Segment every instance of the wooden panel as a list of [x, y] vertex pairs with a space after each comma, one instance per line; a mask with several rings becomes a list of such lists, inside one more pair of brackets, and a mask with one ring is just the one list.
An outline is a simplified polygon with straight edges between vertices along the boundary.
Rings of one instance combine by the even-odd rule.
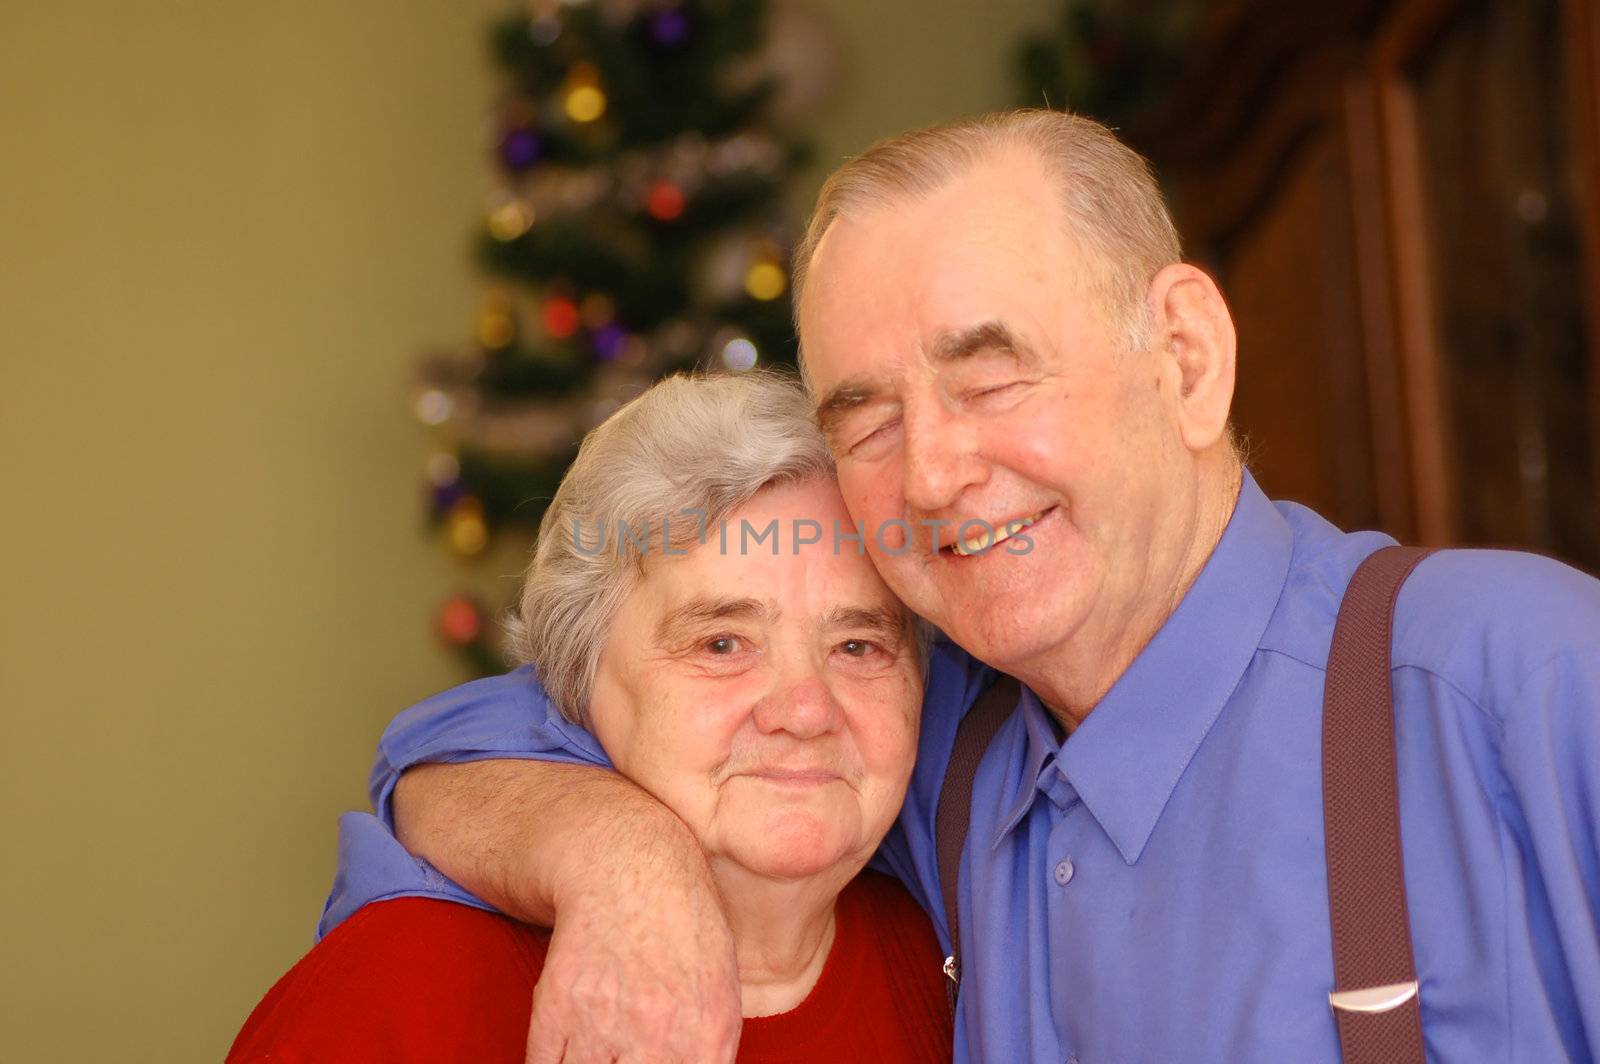
[[[1593, 321], [1596, 308], [1600, 308], [1600, 11], [1595, 0], [1567, 0], [1564, 6], [1568, 46], [1567, 65], [1574, 158], [1573, 189], [1578, 208], [1584, 263], [1585, 301]], [[1600, 498], [1600, 328], [1591, 328], [1589, 335], [1591, 455], [1593, 477], [1592, 494]], [[1594, 534], [1600, 539], [1600, 528]]]
[[1343, 125], [1350, 169], [1351, 207], [1354, 230], [1355, 266], [1373, 453], [1373, 483], [1379, 515], [1378, 526], [1403, 542], [1416, 542], [1417, 536], [1411, 476], [1410, 443], [1399, 363], [1395, 294], [1382, 171], [1382, 145], [1375, 94], [1370, 77], [1362, 75], [1349, 79], [1342, 94]]
[[1416, 132], [1415, 103], [1411, 87], [1392, 69], [1379, 71], [1376, 96], [1383, 160], [1392, 277], [1402, 371], [1400, 376], [1408, 434], [1408, 456], [1416, 539], [1422, 545], [1449, 545], [1456, 541], [1454, 470], [1448, 449], [1448, 408], [1444, 402], [1434, 308], [1433, 267], [1426, 229], [1426, 210]]
[[1222, 0], [1186, 58], [1187, 74], [1169, 101], [1145, 114], [1130, 134], [1166, 180], [1189, 256], [1216, 272], [1238, 319], [1241, 355], [1235, 421], [1251, 442], [1253, 465], [1268, 491], [1310, 503], [1344, 525], [1377, 525], [1403, 539], [1429, 544], [1496, 543], [1541, 549], [1600, 572], [1600, 100], [1600, 0]]
[[1511, 7], [1474, 0], [1409, 4], [1429, 17], [1396, 20], [1396, 30], [1379, 43], [1379, 105], [1383, 124], [1412, 453], [1422, 541], [1532, 547], [1587, 565], [1600, 564], [1600, 514], [1594, 492], [1591, 345], [1580, 222], [1583, 198], [1573, 187], [1574, 156], [1563, 50], [1571, 48], [1556, 0], [1531, 0]]
[[1241, 339], [1234, 421], [1248, 441], [1251, 465], [1269, 495], [1303, 502], [1345, 526], [1370, 527], [1380, 519], [1372, 471], [1371, 435], [1359, 331], [1360, 313], [1354, 281], [1355, 263], [1348, 162], [1336, 130], [1327, 130], [1301, 147], [1282, 168], [1280, 181], [1246, 228], [1237, 231], [1218, 251], [1216, 267], [1233, 308]]

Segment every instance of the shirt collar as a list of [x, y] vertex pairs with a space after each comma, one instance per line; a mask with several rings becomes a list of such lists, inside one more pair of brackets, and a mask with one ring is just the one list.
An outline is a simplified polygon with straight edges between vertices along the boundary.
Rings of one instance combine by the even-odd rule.
[[1177, 609], [1065, 743], [1059, 743], [1040, 703], [1027, 691], [1022, 703], [1026, 737], [1025, 770], [1016, 804], [1002, 817], [996, 843], [1020, 821], [1044, 787], [1040, 775], [1059, 769], [1130, 865], [1137, 862], [1180, 778], [1252, 660], [1285, 586], [1293, 550], [1293, 531], [1246, 470], [1233, 515], [1219, 543]]

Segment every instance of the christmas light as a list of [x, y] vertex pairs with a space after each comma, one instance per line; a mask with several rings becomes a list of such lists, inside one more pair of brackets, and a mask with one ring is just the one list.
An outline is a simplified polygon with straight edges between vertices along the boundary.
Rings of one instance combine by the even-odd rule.
[[488, 226], [492, 236], [503, 242], [515, 240], [530, 229], [535, 219], [532, 207], [524, 201], [503, 191], [491, 197], [487, 218]]
[[567, 114], [574, 122], [583, 123], [592, 122], [603, 115], [606, 105], [606, 97], [598, 87], [590, 86], [580, 86], [571, 90], [565, 99], [565, 109]]
[[759, 353], [753, 342], [744, 337], [737, 337], [725, 343], [721, 355], [722, 361], [728, 368], [737, 372], [750, 370], [758, 361]]
[[542, 321], [546, 333], [556, 339], [568, 339], [579, 329], [580, 315], [572, 300], [559, 296], [547, 300], [543, 306]]
[[466, 596], [458, 595], [448, 600], [441, 608], [438, 619], [439, 631], [443, 638], [453, 645], [464, 646], [474, 642], [482, 632], [482, 615], [476, 604]]
[[746, 292], [753, 298], [762, 301], [771, 301], [782, 295], [787, 285], [787, 278], [783, 269], [776, 263], [769, 261], [763, 261], [753, 264], [746, 274], [744, 283]]
[[429, 457], [426, 467], [428, 480], [436, 486], [446, 486], [456, 482], [460, 475], [460, 462], [454, 454], [440, 451]]
[[537, 160], [542, 152], [542, 147], [536, 134], [531, 130], [523, 128], [509, 130], [504, 136], [500, 145], [501, 156], [506, 165], [514, 171], [525, 170]]
[[446, 517], [465, 494], [465, 489], [461, 482], [456, 481], [450, 483], [434, 486], [430, 493], [430, 513], [434, 518]]
[[420, 420], [429, 425], [440, 425], [448, 419], [453, 411], [453, 403], [449, 395], [437, 389], [427, 389], [418, 396], [415, 409]]
[[593, 336], [591, 342], [597, 357], [607, 361], [614, 360], [620, 354], [627, 339], [627, 332], [619, 325], [612, 323], [601, 328]]
[[463, 556], [474, 556], [484, 551], [488, 541], [488, 531], [484, 518], [482, 504], [470, 496], [461, 499], [451, 510], [447, 520], [446, 537], [452, 548]]
[[687, 38], [689, 30], [688, 19], [682, 10], [674, 7], [659, 12], [651, 19], [650, 31], [657, 43], [667, 47], [673, 47], [681, 43]]
[[606, 97], [599, 86], [598, 70], [591, 63], [576, 63], [572, 68], [565, 87], [564, 108], [567, 115], [572, 121], [582, 124], [595, 121], [604, 114], [607, 102]]
[[648, 191], [646, 199], [646, 208], [649, 214], [656, 219], [663, 222], [672, 221], [680, 217], [686, 207], [686, 201], [683, 191], [675, 184], [668, 181], [658, 181], [653, 184]]
[[529, 25], [529, 37], [538, 45], [547, 46], [553, 43], [558, 39], [562, 27], [560, 18], [553, 14], [546, 14], [533, 19]]
[[509, 345], [515, 337], [515, 327], [513, 318], [507, 309], [496, 306], [485, 309], [479, 318], [477, 326], [477, 337], [480, 345], [489, 350], [499, 350]]

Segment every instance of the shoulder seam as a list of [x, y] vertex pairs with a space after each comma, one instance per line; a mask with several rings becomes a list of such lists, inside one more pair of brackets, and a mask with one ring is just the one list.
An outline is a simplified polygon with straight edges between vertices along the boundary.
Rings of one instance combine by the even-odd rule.
[[[1483, 705], [1481, 699], [1466, 691], [1449, 677], [1430, 666], [1401, 660], [1392, 664], [1391, 675], [1402, 670], [1414, 670], [1423, 673], [1439, 682], [1458, 695], [1494, 726], [1497, 735], [1503, 735], [1504, 723]], [[1326, 664], [1319, 665], [1291, 652], [1274, 647], [1260, 646], [1258, 652], [1264, 654], [1272, 654], [1294, 661], [1320, 675], [1326, 676]], [[1553, 656], [1529, 672], [1518, 684], [1519, 692], [1533, 675], [1541, 671], [1556, 660], [1557, 656]]]

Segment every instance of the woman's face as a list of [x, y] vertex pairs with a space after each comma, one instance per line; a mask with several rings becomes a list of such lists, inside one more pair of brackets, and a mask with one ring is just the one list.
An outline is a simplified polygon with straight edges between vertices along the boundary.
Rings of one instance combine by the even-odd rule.
[[[686, 822], [710, 856], [770, 878], [799, 879], [838, 870], [852, 876], [871, 854], [899, 811], [912, 767], [920, 719], [921, 677], [908, 616], [851, 539], [836, 544], [834, 529], [853, 529], [833, 481], [820, 478], [809, 483], [769, 488], [727, 518], [725, 542], [716, 527], [684, 556], [651, 553], [642, 579], [622, 607], [603, 648], [590, 709], [597, 736], [619, 771], [649, 791]], [[755, 540], [776, 520], [778, 536]]]

